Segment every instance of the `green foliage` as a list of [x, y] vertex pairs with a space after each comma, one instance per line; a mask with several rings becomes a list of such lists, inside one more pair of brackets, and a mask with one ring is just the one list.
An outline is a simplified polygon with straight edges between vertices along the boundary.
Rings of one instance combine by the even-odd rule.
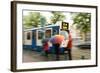
[[65, 15], [62, 14], [62, 12], [54, 11], [50, 12], [54, 15], [52, 16], [51, 17], [51, 23], [55, 23], [54, 24], [58, 21], [63, 21], [65, 19]]
[[[42, 26], [46, 24], [46, 18], [39, 13], [41, 12], [30, 12], [28, 15], [24, 16], [23, 17], [23, 21], [24, 27], [35, 27]], [[42, 20], [43, 20], [43, 21], [42, 22]], [[42, 24], [42, 25], [41, 26], [41, 24]]]
[[40, 19], [40, 22], [42, 27], [46, 25], [46, 18], [42, 16]]
[[90, 32], [91, 24], [91, 14], [89, 13], [73, 13], [74, 15], [73, 14], [73, 19], [74, 23], [72, 24], [75, 24], [77, 28], [78, 29], [82, 32], [87, 33], [89, 30]]
[[82, 35], [83, 40], [86, 41], [88, 36], [87, 37], [87, 33], [90, 33], [91, 29], [91, 14], [89, 13], [72, 13], [73, 17], [73, 19], [74, 23], [72, 24], [76, 25], [76, 27], [79, 31], [80, 29], [80, 32]]

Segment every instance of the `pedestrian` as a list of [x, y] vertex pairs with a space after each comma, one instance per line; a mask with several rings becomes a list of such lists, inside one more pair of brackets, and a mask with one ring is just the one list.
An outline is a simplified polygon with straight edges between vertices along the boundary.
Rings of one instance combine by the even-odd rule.
[[52, 43], [54, 51], [55, 51], [56, 60], [59, 60], [60, 56], [60, 49], [59, 51], [60, 47], [60, 46], [63, 40], [64, 40], [64, 36], [62, 35], [57, 35], [53, 36], [50, 40], [51, 44]]
[[48, 57], [48, 51], [49, 47], [48, 42], [45, 42], [43, 45], [43, 51], [45, 52], [45, 56]]
[[69, 59], [70, 60], [72, 60], [72, 56], [71, 52], [72, 48], [72, 38], [71, 34], [69, 30], [67, 30], [68, 34], [68, 40], [67, 47], [63, 50], [68, 51]]
[[53, 45], [55, 52], [56, 56], [56, 60], [59, 60], [59, 55], [60, 51], [59, 50], [60, 44], [58, 42], [57, 44], [53, 44]]
[[67, 31], [69, 36], [68, 37], [68, 42], [67, 47], [68, 49], [72, 49], [72, 37], [70, 31], [69, 30]]

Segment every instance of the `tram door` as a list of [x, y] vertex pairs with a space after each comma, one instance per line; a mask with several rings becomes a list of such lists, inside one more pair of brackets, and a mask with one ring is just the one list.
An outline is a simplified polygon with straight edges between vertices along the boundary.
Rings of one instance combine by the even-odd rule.
[[37, 30], [37, 35], [36, 42], [37, 40], [36, 45], [38, 46], [42, 46], [42, 41], [44, 37], [44, 31], [42, 30]]
[[36, 34], [36, 30], [32, 30], [32, 48], [34, 48], [35, 50], [36, 46], [36, 39], [37, 35]]

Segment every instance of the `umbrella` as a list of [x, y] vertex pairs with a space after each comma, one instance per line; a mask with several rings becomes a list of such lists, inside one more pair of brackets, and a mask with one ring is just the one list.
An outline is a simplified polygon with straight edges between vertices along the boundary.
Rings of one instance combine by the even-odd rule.
[[60, 31], [60, 33], [59, 34], [64, 36], [66, 41], [68, 38], [68, 32], [66, 31]]
[[50, 41], [53, 45], [55, 52], [56, 56], [56, 60], [59, 60], [59, 47], [63, 40], [64, 40], [64, 36], [62, 35], [56, 35], [52, 37], [51, 37]]
[[64, 39], [64, 36], [62, 35], [56, 35], [52, 37], [51, 36], [50, 42], [53, 44], [61, 44]]

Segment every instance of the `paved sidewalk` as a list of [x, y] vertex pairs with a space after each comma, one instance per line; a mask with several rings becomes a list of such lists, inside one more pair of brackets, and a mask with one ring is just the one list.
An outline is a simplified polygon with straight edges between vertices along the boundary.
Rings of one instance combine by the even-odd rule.
[[[44, 56], [44, 55], [39, 52], [27, 50], [23, 50], [23, 62], [36, 62], [49, 61], [55, 61], [55, 55], [49, 55], [49, 57], [48, 58]], [[90, 59], [91, 57], [91, 49], [80, 49], [76, 47], [73, 47], [72, 50], [72, 59], [75, 60], [79, 60], [83, 58], [86, 59]], [[66, 59], [64, 55], [60, 55], [60, 60], [69, 60], [67, 59]]]

